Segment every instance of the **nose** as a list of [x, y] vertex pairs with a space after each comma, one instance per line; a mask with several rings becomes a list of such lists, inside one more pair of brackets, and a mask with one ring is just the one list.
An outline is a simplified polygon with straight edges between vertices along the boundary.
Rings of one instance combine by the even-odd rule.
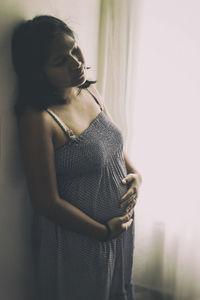
[[81, 68], [82, 62], [77, 59], [79, 58], [73, 57], [72, 56], [71, 64], [73, 72], [74, 71], [80, 68]]

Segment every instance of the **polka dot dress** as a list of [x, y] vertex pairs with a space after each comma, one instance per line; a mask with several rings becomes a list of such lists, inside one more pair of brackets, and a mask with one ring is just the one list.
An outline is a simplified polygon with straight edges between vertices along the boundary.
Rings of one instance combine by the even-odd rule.
[[[32, 228], [33, 255], [38, 295], [37, 300], [133, 300], [132, 268], [133, 264], [134, 232], [134, 223], [117, 238], [104, 242], [89, 237], [66, 229], [45, 217], [34, 212]], [[126, 213], [124, 208], [120, 208], [120, 199], [127, 190], [127, 186], [120, 181], [127, 175], [123, 154], [123, 137], [118, 127], [109, 120], [100, 106], [101, 111], [86, 130], [80, 136], [75, 136], [71, 130], [49, 109], [47, 111], [60, 126], [69, 138], [65, 144], [55, 149], [55, 162], [59, 196], [78, 208], [95, 220], [102, 223], [114, 217], [122, 216]], [[97, 99], [92, 95], [97, 103]]]

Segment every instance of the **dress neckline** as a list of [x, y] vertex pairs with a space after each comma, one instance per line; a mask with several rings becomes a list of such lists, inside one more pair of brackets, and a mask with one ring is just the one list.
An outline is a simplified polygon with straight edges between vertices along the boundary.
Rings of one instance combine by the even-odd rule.
[[72, 137], [67, 141], [63, 144], [59, 146], [54, 149], [55, 151], [56, 152], [60, 150], [66, 146], [67, 146], [74, 142], [77, 142], [85, 136], [88, 131], [92, 128], [99, 119], [100, 117], [104, 115], [104, 111], [102, 109], [98, 114], [91, 122], [89, 126], [79, 135], [72, 138]]

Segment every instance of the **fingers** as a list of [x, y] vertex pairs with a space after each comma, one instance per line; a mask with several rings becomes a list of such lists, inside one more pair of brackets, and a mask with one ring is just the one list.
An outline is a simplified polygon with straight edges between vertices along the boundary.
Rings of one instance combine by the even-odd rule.
[[130, 212], [131, 209], [132, 211], [132, 209], [136, 204], [137, 200], [136, 199], [129, 205], [128, 206], [126, 209], [127, 212]]
[[133, 221], [132, 217], [128, 222], [122, 224], [122, 228], [126, 230], [130, 227]]
[[129, 221], [132, 216], [132, 214], [131, 213], [127, 213], [127, 214], [121, 217], [122, 224], [123, 223], [125, 223]]
[[121, 204], [121, 207], [125, 206], [125, 202], [128, 200], [131, 200], [132, 201], [137, 198], [137, 189], [135, 188], [129, 188], [127, 192], [128, 193], [126, 193], [122, 196], [120, 200]]
[[127, 175], [124, 179], [123, 177], [122, 183], [125, 183], [123, 184], [127, 183], [126, 184], [136, 179], [136, 177], [137, 175], [133, 173], [131, 173], [127, 174]]
[[131, 209], [136, 205], [137, 201], [137, 190], [135, 193], [131, 195], [128, 199], [123, 201], [120, 206], [126, 210], [126, 212], [130, 212]]
[[122, 226], [123, 229], [126, 230], [130, 227], [133, 221], [132, 215], [133, 214], [130, 213], [126, 214], [126, 215], [122, 217], [122, 222], [123, 222], [121, 226]]

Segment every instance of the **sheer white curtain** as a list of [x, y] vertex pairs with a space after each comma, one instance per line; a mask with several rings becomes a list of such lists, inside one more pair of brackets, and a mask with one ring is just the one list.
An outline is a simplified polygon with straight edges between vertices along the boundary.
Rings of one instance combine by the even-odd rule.
[[[106, 99], [106, 103], [109, 111], [111, 111], [113, 118], [122, 130], [125, 137], [130, 135], [130, 129], [128, 125], [130, 121], [130, 115], [127, 111], [134, 108], [131, 96], [132, 82], [129, 80], [133, 75], [132, 63], [133, 59], [133, 39], [131, 39], [134, 30], [135, 18], [133, 18], [133, 2], [130, 0], [101, 0], [101, 7], [100, 23], [99, 40], [98, 87], [104, 99]], [[126, 143], [125, 147], [127, 147], [128, 139], [126, 138]]]
[[166, 1], [154, 0], [116, 1], [102, 0], [99, 47], [99, 88], [112, 115], [123, 131], [125, 138], [126, 149], [135, 166], [143, 176], [143, 181], [136, 210], [136, 229], [134, 278], [136, 284], [172, 294], [176, 300], [200, 300], [200, 258], [199, 254], [200, 244], [199, 220], [200, 194], [198, 186], [200, 165], [199, 155], [200, 151], [199, 132], [200, 125], [199, 110], [200, 106], [199, 101], [200, 40], [199, 33], [200, 21], [198, 15], [200, 5], [199, 1], [173, 0]]

